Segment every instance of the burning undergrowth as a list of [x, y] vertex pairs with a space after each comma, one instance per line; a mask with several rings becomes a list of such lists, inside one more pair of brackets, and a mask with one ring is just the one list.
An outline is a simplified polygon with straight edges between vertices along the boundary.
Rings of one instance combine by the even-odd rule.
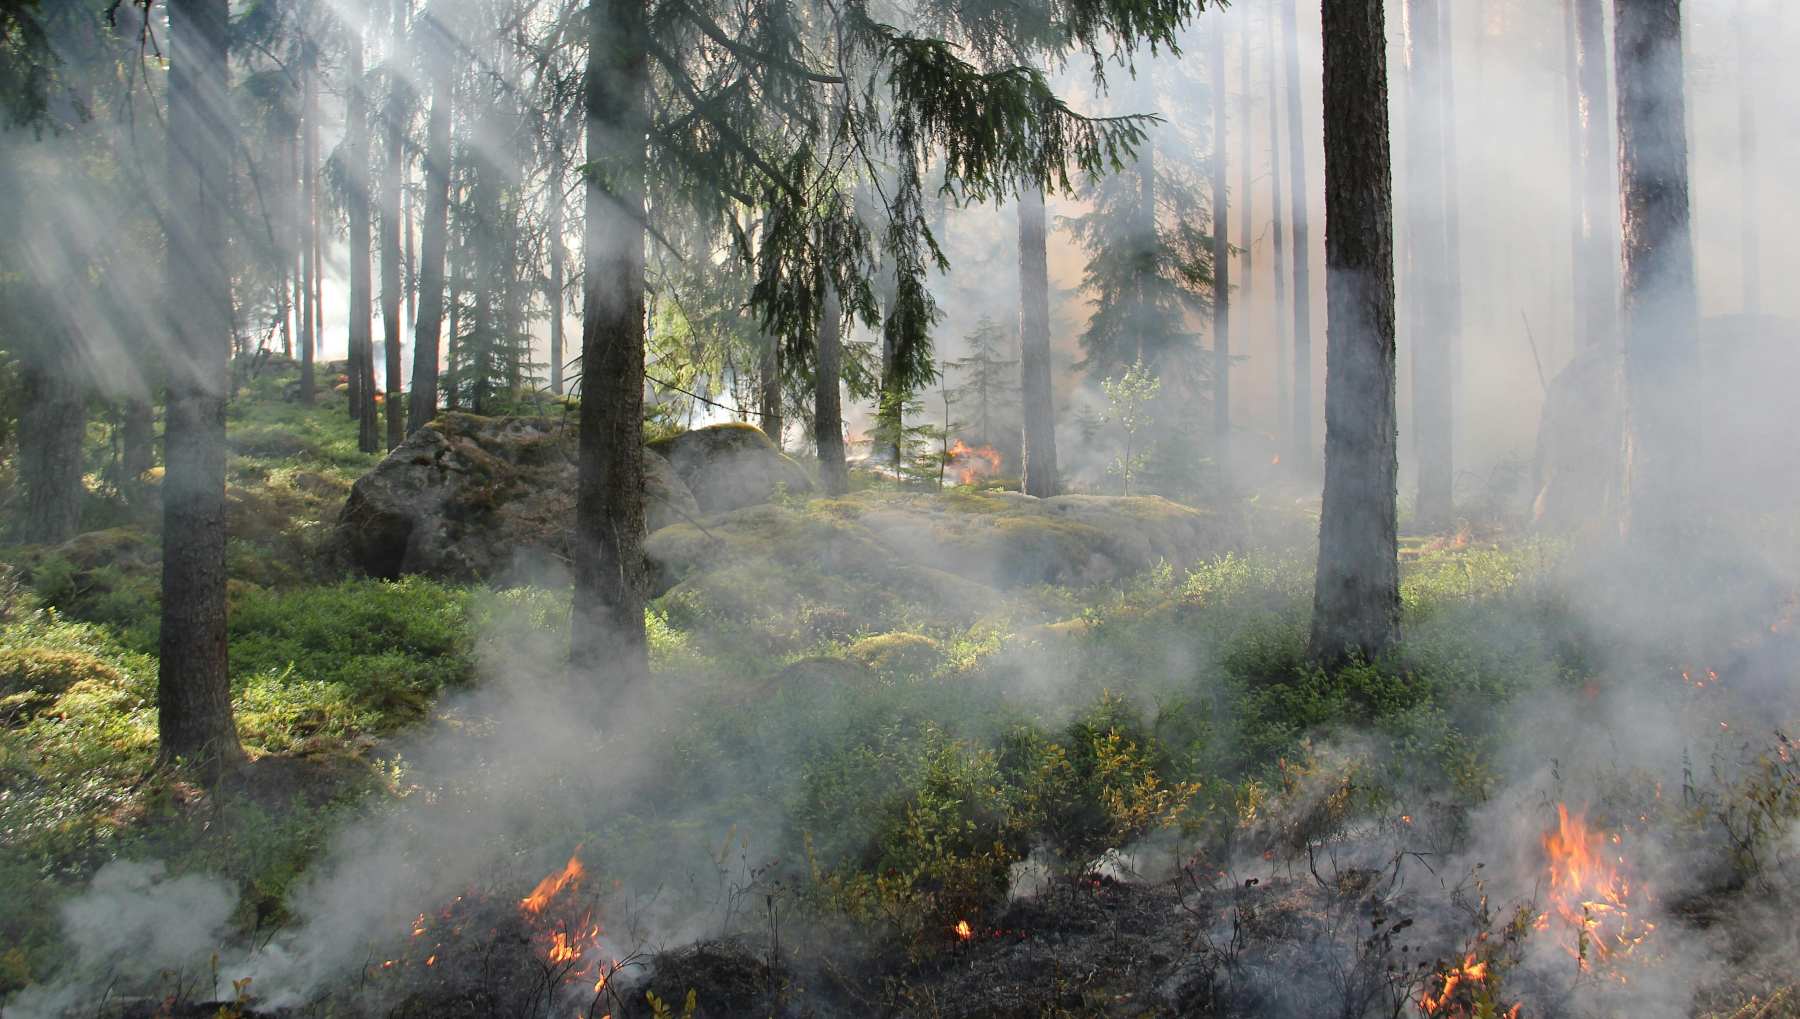
[[[1564, 630], [1529, 631], [1525, 622], [1569, 616], [1517, 575], [1495, 584], [1430, 577], [1408, 637], [1415, 658], [1331, 675], [1279, 665], [1290, 585], [1231, 560], [1164, 583], [1146, 581], [1078, 631], [959, 647], [948, 633], [928, 672], [782, 669], [750, 684], [735, 669], [694, 673], [637, 708], [549, 680], [542, 628], [494, 652], [484, 686], [439, 706], [435, 728], [394, 751], [397, 797], [341, 833], [293, 895], [278, 929], [249, 943], [211, 923], [181, 960], [140, 960], [188, 974], [185, 985], [132, 1005], [175, 1015], [426, 1015], [585, 1017], [653, 1015], [701, 1015], [1123, 1015], [1500, 1017], [1725, 1015], [1791, 990], [1800, 778], [1794, 765], [1791, 631], [1758, 618], [1698, 664], [1579, 665], [1572, 651], [1548, 666], [1496, 653], [1504, 630], [1522, 647], [1580, 647]], [[84, 1002], [107, 995], [117, 948], [70, 972]], [[157, 898], [136, 885], [84, 898], [88, 919]], [[1496, 675], [1528, 665], [1539, 679], [1506, 687]], [[118, 992], [147, 993], [154, 981], [118, 981]], [[1185, 683], [1202, 696], [1157, 703]], [[1132, 668], [1167, 682], [1127, 686]]]

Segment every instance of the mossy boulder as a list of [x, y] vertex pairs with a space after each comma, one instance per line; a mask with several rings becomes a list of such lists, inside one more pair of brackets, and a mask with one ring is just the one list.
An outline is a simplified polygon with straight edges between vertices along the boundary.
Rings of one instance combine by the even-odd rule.
[[123, 684], [124, 676], [115, 667], [92, 654], [79, 650], [26, 646], [13, 648], [0, 648], [0, 726], [20, 723], [52, 704], [66, 691], [80, 683], [93, 682], [115, 686]]
[[705, 513], [719, 513], [772, 501], [783, 493], [798, 495], [813, 491], [811, 477], [794, 461], [783, 454], [761, 430], [748, 424], [726, 423], [679, 433], [651, 444], [650, 448], [667, 459]]
[[[552, 579], [563, 576], [572, 550], [576, 476], [574, 432], [554, 418], [489, 417], [448, 412], [415, 433], [354, 484], [338, 520], [339, 543], [350, 561], [368, 575], [391, 579], [407, 574], [422, 574], [443, 579], [502, 582]], [[646, 524], [651, 531], [700, 513], [692, 495], [665, 459], [646, 451]]]
[[901, 631], [867, 637], [853, 643], [847, 651], [847, 656], [880, 676], [913, 676], [929, 674], [942, 658], [942, 647], [939, 642], [920, 634]]

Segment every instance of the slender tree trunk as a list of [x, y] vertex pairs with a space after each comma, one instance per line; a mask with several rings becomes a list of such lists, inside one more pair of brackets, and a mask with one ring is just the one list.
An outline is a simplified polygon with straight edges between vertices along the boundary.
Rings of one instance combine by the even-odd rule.
[[62, 544], [79, 531], [84, 476], [82, 448], [87, 419], [85, 394], [77, 379], [79, 369], [70, 338], [52, 333], [40, 336], [22, 358], [22, 397], [18, 425], [18, 476], [25, 495], [15, 534], [24, 543]]
[[645, 347], [646, 137], [650, 126], [647, 0], [590, 0], [591, 33], [586, 78], [588, 160], [596, 169], [588, 175], [584, 240], [583, 392], [580, 407], [579, 460], [576, 508], [575, 591], [572, 609], [571, 664], [578, 671], [606, 662], [608, 687], [621, 690], [648, 675], [646, 634], [644, 628], [645, 587], [642, 427]]
[[318, 222], [319, 211], [317, 170], [318, 164], [318, 108], [316, 54], [313, 44], [309, 41], [303, 45], [302, 153], [303, 211], [304, 228], [301, 236], [302, 280], [302, 304], [300, 401], [310, 407], [316, 399], [315, 359], [320, 325], [317, 318], [319, 261]]
[[1326, 448], [1319, 554], [1309, 652], [1316, 660], [1333, 665], [1356, 655], [1371, 659], [1383, 653], [1398, 636], [1400, 610], [1397, 563], [1395, 305], [1386, 43], [1381, 0], [1324, 0], [1322, 11], [1327, 239], [1327, 327]]
[[1575, 0], [1580, 113], [1583, 130], [1581, 149], [1584, 183], [1582, 192], [1584, 288], [1582, 297], [1584, 313], [1579, 335], [1584, 342], [1614, 348], [1619, 342], [1618, 326], [1620, 269], [1617, 242], [1620, 233], [1618, 189], [1612, 174], [1617, 164], [1611, 129], [1614, 120], [1607, 66], [1603, 0]]
[[1214, 350], [1214, 457], [1224, 477], [1229, 478], [1231, 466], [1231, 396], [1230, 373], [1231, 343], [1230, 328], [1231, 274], [1229, 240], [1229, 198], [1226, 185], [1228, 164], [1228, 137], [1225, 53], [1225, 28], [1223, 16], [1215, 12], [1209, 35], [1211, 45], [1209, 61], [1213, 130], [1211, 165], [1212, 247], [1214, 281], [1212, 319]]
[[1300, 471], [1311, 471], [1314, 464], [1312, 368], [1312, 348], [1309, 217], [1309, 191], [1305, 157], [1306, 139], [1303, 116], [1299, 59], [1299, 32], [1295, 0], [1285, 0], [1282, 11], [1286, 75], [1288, 136], [1291, 173], [1293, 317], [1293, 465]]
[[[154, 411], [148, 394], [151, 389], [149, 365], [142, 367], [144, 377], [145, 395], [133, 393], [123, 400], [121, 410], [122, 480], [128, 486], [137, 486], [145, 472], [152, 468], [154, 457]], [[135, 499], [135, 488], [132, 493]]]
[[1276, 459], [1291, 449], [1292, 443], [1289, 433], [1292, 417], [1289, 369], [1290, 365], [1291, 320], [1288, 316], [1287, 275], [1290, 268], [1286, 260], [1286, 225], [1284, 221], [1280, 121], [1278, 98], [1277, 15], [1271, 7], [1265, 22], [1268, 58], [1267, 66], [1268, 132], [1271, 173], [1271, 204], [1272, 270], [1276, 351]]
[[232, 327], [230, 276], [226, 262], [225, 221], [235, 147], [227, 134], [236, 120], [226, 105], [229, 94], [227, 0], [170, 0], [169, 154], [176, 206], [168, 220], [171, 255], [167, 264], [172, 313], [173, 356], [168, 359], [166, 474], [161, 487], [164, 510], [160, 649], [158, 673], [158, 723], [162, 758], [196, 762], [209, 777], [242, 758], [232, 712], [226, 641], [225, 405]]
[[298, 278], [290, 278], [296, 263], [289, 253], [298, 250], [300, 189], [299, 180], [299, 156], [296, 135], [290, 130], [279, 144], [284, 158], [284, 165], [278, 176], [280, 185], [277, 191], [280, 206], [278, 218], [282, 236], [275, 249], [279, 259], [278, 299], [281, 317], [280, 327], [283, 357], [291, 360], [294, 354], [295, 320], [299, 314], [298, 302], [291, 299], [298, 288]]
[[424, 173], [424, 221], [422, 229], [422, 260], [418, 278], [419, 314], [415, 321], [414, 364], [408, 416], [408, 431], [416, 431], [437, 415], [440, 343], [445, 310], [445, 267], [448, 244], [448, 214], [450, 201], [452, 73], [444, 25], [445, 5], [439, 0], [427, 8], [424, 45], [431, 69], [431, 109], [428, 117]]
[[817, 337], [815, 384], [815, 441], [818, 451], [822, 486], [827, 495], [843, 495], [848, 491], [849, 483], [843, 427], [840, 390], [841, 370], [841, 306], [836, 288], [828, 278], [823, 287], [822, 308]]
[[462, 395], [461, 377], [458, 371], [462, 361], [461, 336], [463, 266], [467, 257], [465, 242], [452, 245], [447, 255], [447, 332], [445, 361], [452, 374], [445, 392], [444, 401], [446, 408], [453, 411], [461, 409]]
[[1247, 4], [1237, 10], [1240, 68], [1239, 126], [1242, 142], [1239, 163], [1238, 215], [1241, 259], [1237, 282], [1240, 332], [1246, 337], [1254, 335], [1251, 317], [1254, 309], [1253, 287], [1254, 271], [1254, 225], [1253, 145], [1254, 137], [1252, 111], [1253, 88], [1251, 74], [1251, 9]]
[[[492, 158], [478, 155], [472, 159], [470, 197], [474, 222], [471, 228], [474, 296], [473, 320], [469, 342], [464, 351], [469, 377], [471, 411], [478, 415], [491, 413], [492, 384], [497, 372], [497, 327], [493, 292], [504, 276], [497, 227], [500, 199], [497, 165]], [[488, 131], [477, 131], [481, 137], [493, 137]]]
[[[400, 82], [391, 80], [382, 120], [386, 152], [379, 186], [381, 302], [384, 349], [384, 407], [386, 423], [386, 449], [393, 450], [405, 437], [405, 408], [402, 396], [402, 256], [400, 206], [404, 156], [403, 118], [405, 102]], [[403, 30], [401, 9], [396, 5], [392, 27], [390, 60], [398, 49]]]
[[1583, 349], [1599, 341], [1598, 337], [1589, 334], [1586, 310], [1589, 302], [1588, 274], [1594, 269], [1587, 260], [1588, 244], [1589, 197], [1586, 188], [1583, 142], [1583, 98], [1580, 74], [1581, 41], [1577, 29], [1576, 0], [1563, 0], [1565, 49], [1564, 64], [1567, 94], [1566, 129], [1568, 137], [1571, 208], [1570, 228], [1571, 273], [1570, 278], [1574, 333], [1577, 349]]
[[1739, 0], [1737, 15], [1738, 99], [1741, 223], [1740, 243], [1744, 312], [1754, 315], [1761, 312], [1760, 245], [1760, 217], [1762, 213], [1758, 201], [1757, 146], [1755, 112], [1755, 73], [1757, 65], [1757, 48], [1752, 37], [1754, 20], [1748, 0]]
[[359, 449], [367, 453], [381, 450], [379, 423], [376, 411], [373, 354], [373, 291], [371, 265], [370, 159], [369, 154], [368, 103], [365, 86], [364, 43], [360, 29], [351, 29], [348, 58], [350, 82], [347, 97], [345, 156], [350, 180], [348, 185], [349, 311], [348, 342], [353, 352], [351, 395], [354, 416], [359, 423]]
[[1442, 312], [1448, 333], [1449, 383], [1453, 401], [1451, 412], [1453, 421], [1455, 409], [1454, 396], [1461, 391], [1463, 355], [1463, 314], [1460, 219], [1459, 154], [1457, 143], [1457, 106], [1454, 68], [1455, 46], [1452, 17], [1453, 3], [1439, 6], [1440, 36], [1439, 40], [1444, 194], [1443, 214], [1446, 255], [1444, 266], [1445, 289]]
[[406, 322], [410, 328], [416, 329], [417, 318], [418, 274], [415, 246], [415, 219], [412, 190], [405, 186], [409, 181], [410, 161], [402, 161], [402, 222], [404, 248], [403, 263], [405, 270], [404, 290], [406, 305]]
[[[1137, 159], [1139, 181], [1138, 236], [1142, 251], [1147, 259], [1155, 259], [1160, 248], [1156, 199], [1156, 153], [1153, 135], [1148, 135], [1142, 140]], [[1134, 313], [1138, 323], [1134, 362], [1148, 363], [1165, 352], [1161, 347], [1152, 352], [1146, 348], [1146, 324], [1151, 321], [1151, 304], [1149, 295], [1151, 280], [1149, 271], [1137, 275]], [[1146, 75], [1142, 97], [1143, 109], [1156, 109], [1156, 98]]]
[[566, 359], [564, 317], [564, 267], [567, 256], [564, 240], [563, 187], [564, 168], [561, 128], [557, 127], [556, 155], [548, 195], [549, 272], [546, 299], [549, 310], [550, 334], [550, 384], [552, 393], [559, 396], [563, 393], [563, 369]]
[[1679, 0], [1614, 0], [1622, 202], [1623, 276], [1628, 454], [1626, 467], [1627, 529], [1632, 542], [1654, 555], [1680, 552], [1699, 531], [1701, 506], [1696, 496], [1702, 422], [1695, 409], [1699, 370], [1696, 291], [1690, 219], [1684, 71]]
[[1056, 494], [1059, 487], [1049, 331], [1046, 214], [1043, 190], [1033, 184], [1021, 188], [1018, 204], [1020, 293], [1022, 453], [1021, 486], [1024, 493], [1044, 499]]
[[1408, 290], [1410, 341], [1413, 350], [1412, 397], [1418, 460], [1417, 524], [1427, 531], [1450, 523], [1453, 517], [1453, 387], [1451, 365], [1451, 325], [1446, 321], [1445, 302], [1449, 284], [1444, 273], [1450, 257], [1443, 218], [1446, 206], [1443, 134], [1446, 113], [1442, 108], [1442, 34], [1437, 21], [1437, 0], [1407, 0], [1408, 27], [1406, 45], [1409, 97], [1406, 153], [1411, 200], [1408, 223], [1412, 253]]
[[[783, 377], [783, 361], [780, 336], [763, 333], [759, 364], [759, 419], [763, 431], [778, 449], [782, 446], [784, 427], [782, 401]], [[773, 231], [773, 218], [766, 218], [762, 231], [762, 244], [766, 246]]]

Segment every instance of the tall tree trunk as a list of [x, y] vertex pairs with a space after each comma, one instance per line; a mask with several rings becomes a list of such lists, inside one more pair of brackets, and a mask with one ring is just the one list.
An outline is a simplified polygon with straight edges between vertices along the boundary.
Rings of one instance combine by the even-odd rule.
[[135, 498], [137, 485], [145, 472], [152, 468], [154, 457], [154, 412], [149, 395], [152, 390], [150, 366], [144, 365], [141, 370], [144, 380], [144, 393], [131, 393], [123, 399], [121, 410], [121, 477]]
[[1020, 329], [1021, 338], [1022, 490], [1027, 494], [1045, 499], [1056, 494], [1059, 486], [1050, 346], [1045, 197], [1042, 188], [1029, 184], [1021, 188], [1017, 209], [1019, 229]]
[[1225, 55], [1225, 25], [1223, 16], [1215, 11], [1209, 35], [1211, 45], [1209, 62], [1212, 112], [1211, 198], [1213, 271], [1214, 275], [1212, 326], [1214, 345], [1214, 458], [1224, 477], [1229, 478], [1231, 466], [1231, 397], [1230, 374], [1231, 343], [1230, 328], [1231, 276], [1229, 241], [1229, 198], [1226, 185], [1228, 164], [1228, 136]]
[[1566, 82], [1566, 131], [1568, 136], [1570, 201], [1571, 301], [1575, 342], [1578, 349], [1584, 349], [1600, 339], [1589, 334], [1586, 309], [1588, 305], [1588, 275], [1595, 268], [1587, 260], [1588, 245], [1587, 230], [1590, 203], [1586, 188], [1583, 143], [1583, 97], [1580, 70], [1581, 41], [1579, 37], [1576, 16], [1576, 0], [1563, 0], [1564, 26], [1564, 70]]
[[413, 206], [414, 201], [412, 190], [404, 185], [409, 184], [410, 160], [402, 163], [403, 183], [402, 196], [403, 264], [405, 268], [405, 283], [404, 288], [406, 321], [411, 328], [416, 328], [417, 319], [418, 273], [415, 245], [415, 216]]
[[1314, 660], [1334, 664], [1358, 654], [1371, 659], [1383, 653], [1398, 635], [1400, 609], [1397, 562], [1395, 303], [1386, 44], [1381, 0], [1324, 0], [1322, 11], [1327, 239], [1327, 316], [1326, 455], [1319, 552], [1309, 651]]
[[781, 341], [778, 336], [768, 335], [763, 337], [763, 346], [759, 367], [759, 418], [763, 431], [777, 447], [781, 447], [784, 428], [782, 408], [782, 362]]
[[1445, 230], [1446, 201], [1443, 132], [1447, 112], [1443, 109], [1442, 34], [1437, 21], [1437, 0], [1407, 0], [1406, 53], [1409, 97], [1406, 151], [1411, 202], [1408, 219], [1411, 246], [1408, 322], [1413, 353], [1412, 396], [1418, 465], [1418, 488], [1415, 509], [1419, 526], [1428, 530], [1449, 524], [1453, 516], [1453, 386], [1451, 366], [1451, 327], [1447, 320], [1445, 302], [1449, 285], [1444, 273], [1450, 257]]
[[1446, 255], [1444, 266], [1445, 285], [1443, 314], [1448, 332], [1449, 376], [1452, 395], [1461, 391], [1463, 374], [1463, 302], [1462, 291], [1459, 170], [1460, 160], [1457, 142], [1457, 111], [1454, 58], [1453, 4], [1442, 4], [1437, 12], [1440, 25], [1440, 69], [1444, 190], [1443, 214]]
[[[470, 197], [473, 214], [470, 257], [473, 263], [474, 313], [469, 340], [464, 349], [464, 364], [458, 366], [458, 372], [469, 371], [470, 410], [477, 415], [491, 413], [492, 384], [498, 369], [496, 356], [498, 328], [494, 306], [494, 289], [504, 283], [497, 223], [500, 212], [500, 190], [497, 165], [491, 157], [477, 155], [472, 159]], [[482, 129], [476, 133], [484, 138], [494, 136]]]
[[843, 495], [848, 491], [849, 483], [843, 427], [840, 390], [841, 370], [841, 306], [836, 288], [827, 277], [823, 287], [822, 307], [817, 337], [815, 383], [815, 441], [818, 451], [822, 487], [827, 495]]
[[310, 407], [316, 399], [315, 357], [320, 326], [317, 316], [319, 229], [318, 158], [318, 109], [316, 51], [312, 41], [304, 42], [301, 72], [303, 78], [302, 123], [303, 232], [300, 240], [302, 263], [302, 303], [300, 401]]
[[364, 43], [360, 27], [350, 27], [348, 43], [348, 85], [344, 154], [348, 178], [347, 195], [349, 278], [348, 345], [351, 352], [351, 380], [349, 392], [352, 416], [359, 422], [359, 450], [376, 453], [381, 447], [374, 397], [373, 354], [373, 299], [370, 257], [371, 237], [369, 182], [370, 175], [368, 113], [364, 60]]
[[166, 473], [161, 488], [164, 509], [160, 649], [158, 672], [158, 723], [163, 759], [187, 759], [211, 776], [242, 757], [232, 712], [226, 637], [225, 407], [232, 327], [230, 276], [226, 262], [225, 223], [234, 147], [228, 135], [235, 120], [228, 104], [228, 0], [170, 0], [169, 148], [175, 207], [168, 221], [171, 256], [166, 264], [171, 303], [173, 356], [167, 359]]
[[1285, 0], [1282, 10], [1286, 76], [1288, 134], [1291, 175], [1293, 315], [1293, 465], [1299, 470], [1310, 471], [1314, 465], [1312, 367], [1312, 349], [1309, 218], [1310, 194], [1306, 169], [1306, 137], [1303, 118], [1299, 58], [1299, 35], [1296, 0]]
[[1278, 99], [1277, 14], [1271, 8], [1265, 21], [1268, 59], [1267, 64], [1268, 133], [1271, 168], [1271, 202], [1272, 270], [1276, 351], [1276, 438], [1277, 460], [1291, 449], [1290, 427], [1292, 419], [1290, 383], [1290, 366], [1291, 320], [1288, 316], [1287, 275], [1290, 268], [1286, 260], [1286, 225], [1284, 220], [1280, 120]]
[[17, 540], [28, 543], [59, 544], [72, 538], [79, 530], [84, 475], [82, 448], [87, 420], [84, 387], [78, 383], [78, 362], [71, 339], [56, 330], [46, 330], [22, 357], [22, 398], [18, 424], [18, 474], [26, 498], [17, 522]]
[[431, 107], [428, 119], [424, 172], [424, 221], [422, 229], [422, 260], [418, 276], [419, 313], [415, 321], [414, 364], [408, 416], [409, 432], [425, 426], [437, 413], [440, 345], [445, 309], [445, 267], [448, 244], [448, 214], [450, 201], [452, 73], [446, 36], [445, 4], [440, 0], [429, 7], [423, 28], [425, 52], [431, 68]]
[[1619, 341], [1618, 330], [1620, 268], [1617, 241], [1620, 232], [1618, 191], [1613, 175], [1617, 160], [1610, 127], [1614, 121], [1607, 67], [1603, 0], [1575, 0], [1580, 106], [1583, 130], [1581, 152], [1585, 184], [1582, 188], [1584, 313], [1579, 333], [1584, 343], [1615, 347]]
[[1254, 307], [1253, 289], [1254, 269], [1254, 243], [1253, 140], [1251, 57], [1251, 8], [1246, 4], [1237, 10], [1240, 68], [1239, 118], [1242, 144], [1239, 162], [1238, 213], [1241, 263], [1237, 279], [1240, 331], [1246, 338], [1254, 335], [1251, 317]]
[[[384, 407], [386, 423], [386, 449], [392, 450], [403, 441], [405, 434], [405, 410], [402, 398], [402, 303], [400, 195], [404, 164], [403, 116], [405, 100], [396, 74], [388, 84], [388, 95], [382, 117], [382, 126], [386, 149], [379, 189], [381, 302], [384, 345]], [[403, 30], [401, 5], [395, 4], [389, 60], [396, 61]]]
[[620, 690], [649, 674], [644, 624], [645, 590], [642, 429], [645, 345], [646, 139], [649, 127], [648, 0], [591, 0], [586, 102], [588, 159], [597, 171], [588, 174], [584, 242], [583, 392], [580, 407], [579, 458], [576, 509], [575, 590], [572, 608], [571, 663], [579, 671], [607, 662], [609, 686]]
[[565, 360], [564, 295], [565, 282], [564, 267], [567, 256], [564, 239], [563, 188], [564, 171], [561, 128], [557, 127], [556, 152], [548, 195], [549, 275], [546, 298], [549, 311], [550, 333], [549, 365], [551, 392], [560, 396], [563, 392], [563, 368]]
[[1739, 0], [1737, 15], [1738, 104], [1741, 222], [1740, 246], [1744, 311], [1748, 314], [1759, 314], [1761, 310], [1760, 263], [1760, 217], [1762, 213], [1758, 203], [1757, 146], [1755, 114], [1757, 50], [1752, 34], [1754, 21], [1748, 0]]
[[1632, 542], [1653, 554], [1678, 552], [1698, 533], [1700, 506], [1694, 494], [1700, 460], [1700, 420], [1694, 411], [1698, 380], [1697, 301], [1690, 221], [1684, 73], [1679, 0], [1614, 0], [1623, 247], [1623, 295], [1628, 452], [1626, 468], [1627, 528]]

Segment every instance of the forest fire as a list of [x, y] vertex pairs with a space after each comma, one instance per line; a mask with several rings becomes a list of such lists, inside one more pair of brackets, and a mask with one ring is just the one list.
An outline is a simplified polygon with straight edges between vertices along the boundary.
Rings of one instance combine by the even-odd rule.
[[1607, 836], [1587, 825], [1583, 813], [1571, 813], [1565, 804], [1558, 804], [1558, 827], [1542, 836], [1550, 873], [1550, 910], [1538, 916], [1535, 927], [1547, 931], [1555, 920], [1574, 937], [1564, 939], [1564, 947], [1586, 972], [1598, 961], [1603, 962], [1630, 952], [1653, 932], [1656, 924], [1632, 918], [1633, 903], [1647, 901], [1648, 894], [1634, 887], [1623, 871], [1624, 857], [1610, 854], [1608, 849], [1623, 844], [1619, 835]]
[[521, 908], [528, 913], [535, 914], [541, 913], [550, 902], [567, 887], [580, 881], [585, 872], [578, 856], [579, 848], [562, 869], [545, 877], [520, 904]]
[[1419, 1006], [1424, 1015], [1449, 1019], [1468, 1019], [1480, 1014], [1499, 1015], [1506, 1019], [1518, 1019], [1521, 1005], [1516, 1003], [1503, 1013], [1485, 999], [1491, 997], [1491, 991], [1487, 986], [1489, 978], [1489, 962], [1479, 961], [1471, 952], [1461, 962], [1433, 976], [1428, 983], [1436, 982], [1437, 990], [1435, 994], [1428, 988], [1420, 992]]
[[962, 440], [957, 438], [947, 450], [949, 465], [957, 474], [958, 484], [969, 485], [1000, 473], [1003, 461], [1002, 454], [989, 445], [972, 447]]

